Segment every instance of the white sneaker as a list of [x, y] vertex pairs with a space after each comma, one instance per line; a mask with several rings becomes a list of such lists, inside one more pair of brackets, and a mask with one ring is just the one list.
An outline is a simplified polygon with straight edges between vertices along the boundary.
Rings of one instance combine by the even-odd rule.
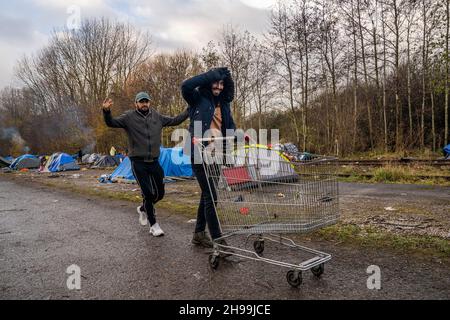
[[158, 223], [156, 223], [152, 226], [151, 226], [149, 231], [150, 233], [151, 234], [156, 237], [161, 236], [165, 235], [164, 234], [163, 230], [160, 227]]
[[148, 221], [146, 212], [145, 211], [140, 209], [143, 207], [139, 206], [137, 208], [137, 211], [139, 215], [139, 223], [143, 226], [147, 225]]

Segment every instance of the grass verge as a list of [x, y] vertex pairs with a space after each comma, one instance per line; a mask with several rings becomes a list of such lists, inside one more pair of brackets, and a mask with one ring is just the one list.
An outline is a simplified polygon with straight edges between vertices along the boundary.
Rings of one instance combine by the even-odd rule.
[[430, 236], [422, 236], [400, 235], [383, 232], [378, 231], [374, 228], [361, 227], [356, 225], [339, 223], [335, 225], [318, 230], [311, 235], [324, 240], [375, 248], [388, 248], [407, 253], [412, 253], [436, 257], [450, 262], [450, 241], [442, 238]]

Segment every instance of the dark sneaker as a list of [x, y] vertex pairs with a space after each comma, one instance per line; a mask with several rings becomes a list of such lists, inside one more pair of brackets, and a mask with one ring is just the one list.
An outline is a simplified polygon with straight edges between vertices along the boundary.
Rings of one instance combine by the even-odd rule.
[[200, 245], [205, 247], [208, 248], [212, 248], [213, 246], [212, 242], [208, 235], [207, 235], [205, 231], [201, 231], [203, 232], [195, 232], [191, 242], [196, 245]]
[[[228, 248], [225, 248], [228, 247], [229, 246], [225, 240], [226, 239], [218, 239], [220, 240], [215, 240], [216, 243], [220, 245], [218, 248], [221, 252], [219, 254], [220, 257], [223, 258], [230, 256], [231, 256], [234, 251], [232, 249]], [[225, 247], [223, 246], [227, 246]]]

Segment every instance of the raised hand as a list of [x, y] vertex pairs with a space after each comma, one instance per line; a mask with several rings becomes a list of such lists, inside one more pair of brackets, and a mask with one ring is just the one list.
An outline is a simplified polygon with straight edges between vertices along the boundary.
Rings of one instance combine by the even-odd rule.
[[110, 109], [113, 105], [113, 102], [111, 98], [107, 98], [103, 101], [102, 108], [105, 111], [110, 111]]

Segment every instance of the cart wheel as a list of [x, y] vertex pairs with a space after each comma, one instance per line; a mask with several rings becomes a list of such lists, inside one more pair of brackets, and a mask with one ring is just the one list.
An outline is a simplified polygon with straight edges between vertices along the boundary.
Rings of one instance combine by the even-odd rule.
[[289, 284], [293, 287], [297, 288], [302, 282], [302, 275], [301, 271], [297, 271], [297, 275], [295, 270], [291, 270], [287, 272], [287, 280]]
[[314, 267], [310, 269], [314, 276], [319, 277], [323, 274], [324, 270], [324, 263], [320, 264], [319, 265]]
[[217, 269], [219, 265], [219, 260], [220, 260], [218, 255], [212, 254], [209, 257], [209, 263], [212, 269]]
[[255, 240], [253, 244], [255, 252], [258, 254], [259, 254], [263, 253], [264, 249], [264, 240]]

